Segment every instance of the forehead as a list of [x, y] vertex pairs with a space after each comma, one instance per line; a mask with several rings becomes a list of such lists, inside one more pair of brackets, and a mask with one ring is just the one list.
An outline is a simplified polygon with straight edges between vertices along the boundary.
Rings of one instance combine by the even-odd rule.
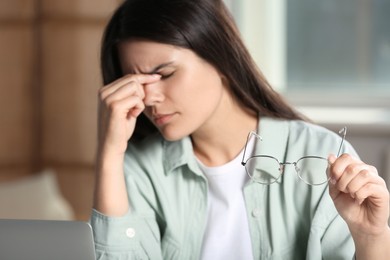
[[164, 63], [168, 63], [177, 62], [184, 58], [188, 59], [188, 52], [192, 52], [190, 51], [176, 46], [165, 44], [144, 40], [130, 40], [121, 42], [118, 46], [119, 56], [122, 68], [127, 71], [139, 72], [140, 71], [148, 71], [152, 68]]

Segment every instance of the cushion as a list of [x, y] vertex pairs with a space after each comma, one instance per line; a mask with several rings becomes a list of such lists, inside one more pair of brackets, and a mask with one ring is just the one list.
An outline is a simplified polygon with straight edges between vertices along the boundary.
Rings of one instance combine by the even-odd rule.
[[16, 180], [0, 183], [0, 218], [25, 219], [37, 219], [60, 220], [70, 220], [74, 218], [74, 214], [70, 205], [62, 195], [59, 189], [55, 173], [51, 170], [44, 170], [46, 171]]

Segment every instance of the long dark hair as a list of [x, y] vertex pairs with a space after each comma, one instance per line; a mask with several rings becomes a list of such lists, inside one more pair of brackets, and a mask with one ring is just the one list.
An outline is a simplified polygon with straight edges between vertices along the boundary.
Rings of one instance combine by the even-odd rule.
[[[245, 108], [258, 116], [266, 116], [287, 119], [305, 119], [285, 102], [283, 98], [273, 90], [265, 78], [258, 69], [242, 41], [239, 33], [231, 15], [221, 0], [126, 0], [116, 11], [108, 24], [103, 37], [101, 53], [101, 66], [104, 84], [108, 84], [123, 76], [119, 61], [117, 48], [118, 42], [134, 38], [139, 38], [189, 49], [211, 64], [226, 77], [231, 92], [237, 101]], [[137, 139], [157, 130], [146, 117], [142, 115], [138, 119], [133, 137]]]

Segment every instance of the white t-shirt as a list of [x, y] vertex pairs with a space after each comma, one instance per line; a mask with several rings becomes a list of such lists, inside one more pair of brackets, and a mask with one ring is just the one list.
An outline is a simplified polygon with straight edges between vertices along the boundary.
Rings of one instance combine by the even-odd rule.
[[[244, 168], [241, 164], [243, 150], [236, 158], [224, 165], [216, 167], [208, 167], [197, 161], [208, 180], [209, 184], [207, 224], [202, 247], [201, 260], [226, 260], [243, 259], [241, 260], [253, 259], [253, 255], [246, 209], [244, 198], [243, 189], [249, 178]], [[253, 149], [253, 145], [248, 145], [247, 154], [251, 154]]]

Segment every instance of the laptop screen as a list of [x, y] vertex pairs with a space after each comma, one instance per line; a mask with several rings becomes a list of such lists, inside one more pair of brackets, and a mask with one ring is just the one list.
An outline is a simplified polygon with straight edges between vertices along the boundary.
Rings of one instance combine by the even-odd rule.
[[77, 221], [32, 220], [20, 220], [0, 219], [0, 259], [15, 260], [20, 260], [24, 259], [33, 260], [74, 260], [78, 259], [83, 260], [95, 260], [95, 255], [93, 237], [91, 227], [87, 222]]

